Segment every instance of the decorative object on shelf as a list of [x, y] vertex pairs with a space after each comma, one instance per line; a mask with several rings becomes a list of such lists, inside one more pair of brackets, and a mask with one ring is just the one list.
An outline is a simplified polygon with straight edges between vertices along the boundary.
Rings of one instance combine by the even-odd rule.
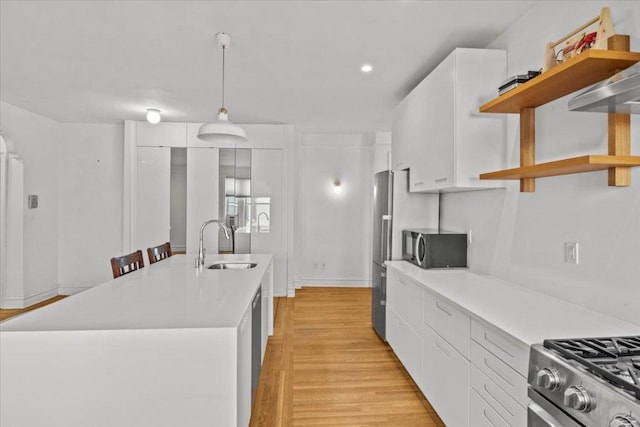
[[224, 90], [225, 88], [225, 50], [229, 47], [231, 40], [231, 36], [226, 33], [216, 33], [216, 39], [218, 46], [222, 48], [222, 104], [218, 114], [218, 119], [212, 122], [202, 125], [199, 130], [198, 138], [205, 141], [214, 142], [220, 140], [225, 140], [229, 142], [245, 142], [247, 139], [246, 132], [240, 127], [229, 121], [228, 116], [228, 111], [225, 106]]
[[607, 49], [589, 49], [558, 65], [537, 77], [488, 102], [480, 107], [480, 113], [516, 113], [520, 115], [520, 167], [481, 174], [480, 179], [498, 180], [513, 179], [520, 180], [520, 192], [535, 192], [535, 178], [604, 170], [609, 170], [609, 186], [630, 186], [630, 167], [640, 166], [640, 156], [630, 156], [630, 121], [629, 114], [608, 114], [608, 155], [588, 155], [535, 164], [535, 108], [608, 78], [620, 71], [640, 62], [640, 52], [629, 52], [630, 40], [629, 35], [613, 35], [607, 39]]
[[[548, 43], [546, 47], [542, 71], [545, 72], [551, 69], [557, 65], [577, 56], [591, 48], [605, 50], [607, 49], [607, 39], [614, 34], [609, 7], [603, 7], [599, 15], [563, 37], [557, 41]], [[582, 31], [596, 23], [599, 25], [597, 31], [587, 33]], [[556, 47], [564, 43], [564, 46], [556, 52]]]
[[521, 84], [524, 83], [541, 74], [541, 71], [528, 71], [527, 74], [521, 74], [510, 77], [503, 82], [500, 86], [498, 90], [500, 96], [507, 92], [517, 87]]

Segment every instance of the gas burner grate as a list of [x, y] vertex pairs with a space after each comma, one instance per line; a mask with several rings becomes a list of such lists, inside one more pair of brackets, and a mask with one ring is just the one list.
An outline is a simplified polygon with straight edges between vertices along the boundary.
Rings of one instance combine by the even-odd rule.
[[620, 337], [577, 339], [544, 340], [544, 347], [555, 350], [565, 357], [576, 361], [591, 372], [628, 391], [640, 400], [640, 335], [630, 337]]

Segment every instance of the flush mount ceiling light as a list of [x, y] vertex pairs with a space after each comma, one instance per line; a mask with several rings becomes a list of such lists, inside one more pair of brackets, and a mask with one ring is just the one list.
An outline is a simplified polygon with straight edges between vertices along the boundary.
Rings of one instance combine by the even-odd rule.
[[225, 50], [229, 47], [231, 40], [231, 36], [226, 33], [217, 33], [216, 38], [218, 46], [222, 48], [222, 105], [218, 112], [218, 119], [212, 122], [202, 125], [199, 130], [198, 137], [199, 139], [210, 142], [222, 141], [224, 140], [232, 142], [244, 142], [247, 140], [246, 133], [242, 128], [232, 123], [228, 119], [228, 112], [224, 105], [225, 62]]
[[373, 71], [373, 66], [369, 64], [364, 64], [363, 66], [362, 64], [361, 71], [364, 73], [369, 73]]
[[153, 124], [158, 124], [161, 120], [161, 113], [159, 109], [153, 109], [151, 108], [146, 110], [146, 117], [147, 121]]

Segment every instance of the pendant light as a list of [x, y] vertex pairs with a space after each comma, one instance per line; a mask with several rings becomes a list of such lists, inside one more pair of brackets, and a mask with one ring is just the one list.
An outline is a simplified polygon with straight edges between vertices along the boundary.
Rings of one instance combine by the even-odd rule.
[[205, 141], [212, 142], [244, 142], [247, 140], [246, 133], [242, 128], [234, 124], [228, 120], [228, 112], [224, 105], [225, 61], [225, 49], [230, 46], [231, 36], [226, 33], [218, 33], [216, 36], [218, 46], [222, 48], [222, 105], [218, 112], [218, 118], [214, 121], [201, 126], [198, 133], [198, 138]]

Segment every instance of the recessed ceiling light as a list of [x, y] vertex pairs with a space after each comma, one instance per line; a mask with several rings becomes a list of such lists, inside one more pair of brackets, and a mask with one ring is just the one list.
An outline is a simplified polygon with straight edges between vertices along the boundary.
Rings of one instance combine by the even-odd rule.
[[364, 64], [363, 66], [362, 64], [361, 71], [364, 73], [369, 73], [373, 71], [373, 69], [372, 65], [368, 64]]
[[147, 109], [146, 117], [147, 121], [153, 124], [157, 124], [161, 121], [161, 117], [160, 110], [156, 109]]

